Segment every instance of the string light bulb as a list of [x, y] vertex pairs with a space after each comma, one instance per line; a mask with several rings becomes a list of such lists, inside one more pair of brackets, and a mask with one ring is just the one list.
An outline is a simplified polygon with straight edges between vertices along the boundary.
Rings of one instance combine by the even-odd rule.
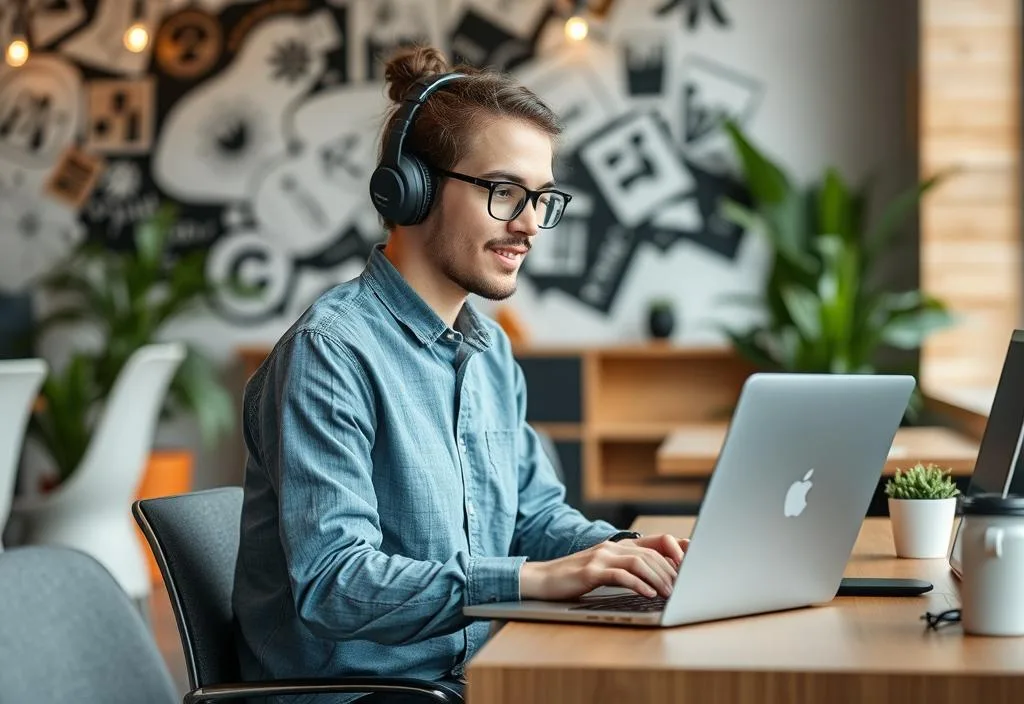
[[30, 52], [28, 44], [24, 38], [16, 37], [8, 45], [5, 52], [5, 59], [7, 64], [14, 68], [18, 68], [22, 66], [27, 62]]
[[11, 38], [4, 52], [6, 64], [14, 68], [22, 67], [28, 60], [30, 55], [30, 47], [28, 35], [27, 9], [25, 0], [22, 0], [15, 12], [11, 26]]
[[134, 53], [141, 53], [147, 48], [150, 42], [150, 37], [148, 29], [144, 20], [144, 0], [133, 0], [132, 20], [125, 32], [123, 36], [123, 42], [126, 49]]
[[128, 27], [123, 36], [124, 46], [130, 51], [134, 53], [141, 53], [148, 47], [150, 39], [149, 32], [143, 23], [136, 22]]
[[566, 20], [565, 27], [565, 34], [567, 38], [573, 41], [582, 41], [588, 34], [589, 30], [589, 26], [586, 20], [581, 16], [577, 15], [573, 15]]

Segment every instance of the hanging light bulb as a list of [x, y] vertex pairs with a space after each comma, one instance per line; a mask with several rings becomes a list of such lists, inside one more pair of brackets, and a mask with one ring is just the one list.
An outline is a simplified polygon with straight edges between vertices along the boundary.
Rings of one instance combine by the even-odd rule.
[[123, 36], [124, 47], [134, 53], [140, 53], [148, 47], [150, 39], [149, 31], [144, 20], [144, 15], [143, 6], [144, 0], [134, 0], [133, 9], [133, 21], [126, 30]]
[[586, 17], [588, 9], [588, 0], [576, 0], [572, 5], [571, 14], [566, 21], [564, 28], [566, 38], [571, 41], [578, 42], [586, 38], [589, 32], [589, 25]]
[[19, 37], [15, 37], [8, 45], [5, 54], [6, 63], [10, 66], [16, 68], [23, 66], [28, 60], [30, 52], [27, 41], [23, 38]]
[[137, 22], [129, 26], [125, 33], [123, 38], [125, 47], [130, 51], [136, 53], [140, 53], [146, 49], [149, 43], [149, 32], [143, 23]]
[[578, 15], [573, 15], [566, 20], [565, 27], [565, 34], [567, 38], [573, 41], [580, 41], [586, 38], [589, 31], [589, 27], [586, 19]]
[[26, 16], [27, 11], [24, 0], [19, 5], [11, 25], [11, 37], [5, 51], [5, 60], [8, 65], [15, 68], [23, 66], [28, 60], [30, 53], [28, 34], [28, 24]]

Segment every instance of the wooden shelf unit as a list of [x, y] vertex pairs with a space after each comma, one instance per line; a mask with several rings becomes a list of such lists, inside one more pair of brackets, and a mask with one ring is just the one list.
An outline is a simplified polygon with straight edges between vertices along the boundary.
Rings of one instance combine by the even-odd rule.
[[584, 446], [582, 476], [583, 499], [594, 502], [666, 503], [684, 501], [699, 503], [707, 480], [686, 478], [667, 478], [657, 473], [657, 450], [679, 424], [728, 420], [744, 381], [754, 369], [725, 347], [678, 347], [652, 343], [648, 346], [591, 348], [583, 351]]

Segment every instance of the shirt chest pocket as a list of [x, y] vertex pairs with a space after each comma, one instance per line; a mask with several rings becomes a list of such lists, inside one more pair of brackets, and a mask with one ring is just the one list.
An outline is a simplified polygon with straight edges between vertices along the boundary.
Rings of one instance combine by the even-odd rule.
[[484, 430], [484, 441], [481, 449], [483, 453], [482, 464], [486, 471], [483, 473], [484, 495], [489, 507], [507, 516], [515, 516], [518, 508], [518, 470], [517, 433], [513, 430]]

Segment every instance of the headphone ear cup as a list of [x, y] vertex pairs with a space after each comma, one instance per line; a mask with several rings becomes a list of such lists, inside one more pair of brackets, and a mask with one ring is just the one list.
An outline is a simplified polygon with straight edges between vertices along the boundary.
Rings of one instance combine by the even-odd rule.
[[406, 192], [407, 196], [403, 204], [403, 212], [408, 218], [400, 224], [407, 225], [415, 225], [421, 223], [426, 217], [430, 210], [434, 194], [434, 176], [432, 170], [421, 160], [415, 156], [406, 154], [401, 157], [400, 166], [402, 176], [407, 188]]
[[419, 223], [426, 219], [432, 207], [436, 189], [436, 184], [435, 175], [432, 169], [423, 162], [417, 159], [415, 161], [420, 170], [421, 181], [423, 185], [422, 196], [420, 203], [420, 210], [417, 216], [416, 222]]

